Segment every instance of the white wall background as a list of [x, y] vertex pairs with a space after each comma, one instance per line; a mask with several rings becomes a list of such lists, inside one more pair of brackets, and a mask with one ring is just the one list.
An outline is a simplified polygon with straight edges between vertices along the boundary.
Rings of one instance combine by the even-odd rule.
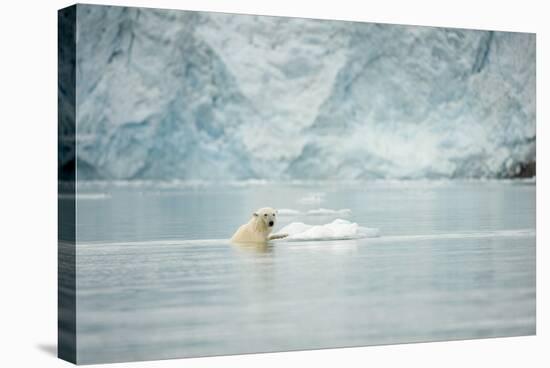
[[[57, 120], [57, 9], [72, 4], [68, 0], [4, 2], [0, 11], [0, 47], [1, 134], [0, 155], [2, 172], [1, 189], [1, 259], [0, 366], [59, 367], [70, 365], [55, 358], [56, 332], [57, 325], [56, 286], [57, 259], [56, 255], [57, 219], [56, 182]], [[548, 282], [550, 262], [545, 246], [549, 239], [549, 231], [542, 224], [548, 221], [548, 194], [542, 190], [547, 187], [548, 129], [546, 123], [550, 109], [542, 103], [549, 100], [550, 26], [547, 20], [544, 2], [531, 0], [509, 2], [468, 0], [442, 2], [425, 0], [407, 1], [388, 0], [372, 3], [344, 0], [306, 3], [294, 0], [236, 1], [192, 0], [151, 1], [96, 1], [101, 4], [126, 5], [318, 18], [531, 32], [537, 32], [537, 123], [538, 161], [537, 186], [538, 190], [537, 279], [537, 336], [456, 342], [415, 344], [375, 347], [178, 360], [108, 365], [112, 367], [207, 367], [230, 366], [251, 367], [308, 366], [331, 367], [397, 366], [448, 367], [515, 367], [519, 366], [542, 367], [550, 341], [548, 310]]]

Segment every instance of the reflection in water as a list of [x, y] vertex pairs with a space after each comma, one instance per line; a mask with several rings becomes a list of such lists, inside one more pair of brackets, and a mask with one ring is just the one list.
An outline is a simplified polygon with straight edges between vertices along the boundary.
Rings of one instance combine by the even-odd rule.
[[273, 243], [263, 242], [258, 243], [250, 242], [247, 243], [243, 242], [231, 242], [232, 246], [236, 249], [240, 251], [263, 254], [268, 253], [273, 253]]

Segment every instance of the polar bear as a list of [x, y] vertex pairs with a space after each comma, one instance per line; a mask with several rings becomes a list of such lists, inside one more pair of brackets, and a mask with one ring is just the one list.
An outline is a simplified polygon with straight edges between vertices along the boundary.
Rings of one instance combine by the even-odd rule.
[[270, 240], [283, 238], [289, 235], [285, 234], [269, 235], [274, 227], [276, 221], [277, 211], [269, 207], [264, 208], [261, 208], [254, 212], [252, 217], [249, 222], [239, 227], [239, 228], [232, 237], [231, 241], [240, 243], [244, 242], [249, 243], [251, 242], [256, 243], [264, 243]]

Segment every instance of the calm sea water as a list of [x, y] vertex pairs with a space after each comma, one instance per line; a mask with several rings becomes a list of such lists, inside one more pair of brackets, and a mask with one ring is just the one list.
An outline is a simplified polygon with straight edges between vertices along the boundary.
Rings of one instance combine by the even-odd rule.
[[[260, 352], [535, 334], [535, 184], [530, 182], [472, 182], [395, 182], [306, 184], [302, 183], [203, 185], [199, 183], [85, 183], [80, 185], [77, 206], [77, 349], [79, 363], [92, 363]], [[343, 241], [278, 242], [265, 246], [236, 246], [227, 240], [239, 225], [247, 221], [255, 209], [266, 206], [304, 211], [317, 208], [352, 209], [346, 219], [368, 227], [380, 228], [381, 238]], [[317, 224], [332, 222], [333, 216], [280, 217], [276, 229], [295, 221]]]

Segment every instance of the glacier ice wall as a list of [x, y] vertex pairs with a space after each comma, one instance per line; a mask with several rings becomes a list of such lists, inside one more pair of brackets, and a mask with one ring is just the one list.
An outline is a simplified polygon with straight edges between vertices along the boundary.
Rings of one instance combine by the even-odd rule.
[[535, 162], [535, 34], [530, 34], [256, 16], [136, 8], [78, 5], [76, 74], [77, 78], [77, 166], [80, 179], [249, 179], [366, 179], [371, 178], [506, 177], [516, 175], [528, 164]]

